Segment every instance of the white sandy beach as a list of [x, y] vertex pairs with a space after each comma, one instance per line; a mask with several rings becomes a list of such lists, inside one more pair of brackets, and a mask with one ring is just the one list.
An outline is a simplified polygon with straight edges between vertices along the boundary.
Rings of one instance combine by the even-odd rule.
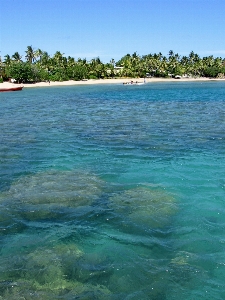
[[[144, 82], [144, 78], [121, 78], [117, 79], [102, 79], [94, 80], [92, 79], [84, 81], [74, 81], [72, 80], [60, 82], [40, 82], [32, 84], [20, 84], [12, 83], [8, 82], [0, 83], [0, 88], [8, 88], [22, 86], [25, 88], [43, 87], [62, 86], [81, 85], [102, 84], [122, 84], [124, 83], [133, 81], [134, 82]], [[185, 81], [189, 82], [194, 81], [192, 82], [201, 81], [225, 81], [225, 77], [224, 79], [220, 79], [206, 78], [200, 77], [202, 78], [183, 78], [179, 79], [169, 78], [146, 78], [145, 81], [146, 83], [163, 82], [185, 82]]]

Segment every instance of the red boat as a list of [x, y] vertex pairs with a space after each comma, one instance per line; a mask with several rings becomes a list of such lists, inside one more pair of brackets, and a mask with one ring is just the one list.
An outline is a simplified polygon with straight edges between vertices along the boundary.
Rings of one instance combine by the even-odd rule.
[[23, 89], [23, 87], [19, 86], [21, 87], [14, 87], [4, 88], [0, 88], [0, 92], [15, 91], [19, 91]]

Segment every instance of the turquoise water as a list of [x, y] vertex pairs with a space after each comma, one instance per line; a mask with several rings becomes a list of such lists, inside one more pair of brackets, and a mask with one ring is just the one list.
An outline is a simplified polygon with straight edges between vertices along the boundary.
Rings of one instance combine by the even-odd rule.
[[148, 84], [140, 86], [107, 85], [41, 88], [25, 89], [21, 92], [0, 93], [0, 284], [0, 299], [116, 299], [151, 299], [155, 300], [206, 299], [225, 299], [225, 100], [225, 82], [208, 82], [184, 83], [180, 82]]

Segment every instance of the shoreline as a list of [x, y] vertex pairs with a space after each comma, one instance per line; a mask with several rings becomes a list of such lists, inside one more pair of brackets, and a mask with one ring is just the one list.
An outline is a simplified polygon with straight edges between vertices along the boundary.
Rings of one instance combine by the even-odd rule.
[[[143, 78], [120, 78], [118, 79], [91, 79], [84, 81], [76, 81], [72, 80], [59, 82], [46, 82], [30, 83], [32, 84], [26, 83], [22, 84], [12, 83], [8, 82], [0, 83], [0, 88], [6, 88], [22, 86], [25, 88], [45, 87], [62, 86], [88, 85], [99, 84], [122, 84], [125, 82], [143, 82], [144, 80]], [[205, 81], [203, 82], [212, 81], [225, 81], [225, 78], [221, 79], [213, 78], [207, 78], [204, 77], [200, 78], [182, 78], [178, 79], [172, 78], [145, 78], [145, 83], [167, 82], [194, 82]]]

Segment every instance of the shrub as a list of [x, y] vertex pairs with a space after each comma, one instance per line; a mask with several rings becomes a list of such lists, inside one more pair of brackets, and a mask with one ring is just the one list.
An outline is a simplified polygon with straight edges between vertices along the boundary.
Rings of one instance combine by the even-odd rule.
[[35, 79], [35, 75], [31, 64], [26, 62], [13, 62], [11, 65], [6, 67], [6, 75], [11, 78], [14, 78], [17, 82], [21, 82], [34, 81]]
[[98, 79], [97, 76], [93, 75], [89, 75], [89, 79]]

